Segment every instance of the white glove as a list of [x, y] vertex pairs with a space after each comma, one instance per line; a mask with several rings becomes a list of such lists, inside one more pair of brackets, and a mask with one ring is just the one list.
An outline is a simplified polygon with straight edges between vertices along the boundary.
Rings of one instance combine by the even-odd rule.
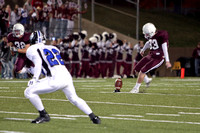
[[33, 77], [32, 79], [28, 81], [28, 87], [32, 86], [33, 85], [37, 82], [36, 78]]

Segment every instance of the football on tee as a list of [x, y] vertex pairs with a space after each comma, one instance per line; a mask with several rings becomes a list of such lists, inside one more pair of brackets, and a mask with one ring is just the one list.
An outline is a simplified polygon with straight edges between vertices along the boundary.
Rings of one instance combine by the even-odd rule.
[[122, 79], [121, 78], [117, 78], [115, 81], [115, 92], [120, 92], [120, 90], [122, 87]]

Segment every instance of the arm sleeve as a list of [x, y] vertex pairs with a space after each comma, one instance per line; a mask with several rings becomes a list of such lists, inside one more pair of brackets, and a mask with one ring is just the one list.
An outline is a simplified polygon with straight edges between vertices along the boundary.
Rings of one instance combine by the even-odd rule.
[[146, 49], [150, 48], [150, 44], [149, 41], [147, 41], [144, 46], [144, 47], [140, 50], [144, 52]]
[[166, 63], [167, 62], [169, 62], [169, 57], [167, 44], [166, 42], [162, 44], [162, 48], [164, 53]]

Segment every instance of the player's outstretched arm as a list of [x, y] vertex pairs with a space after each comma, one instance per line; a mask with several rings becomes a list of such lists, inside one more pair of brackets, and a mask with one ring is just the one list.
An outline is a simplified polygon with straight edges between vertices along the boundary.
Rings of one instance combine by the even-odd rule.
[[28, 48], [29, 46], [30, 48], [30, 44], [25, 45], [25, 48], [21, 49], [17, 49], [19, 50], [16, 52], [21, 53], [26, 53], [26, 52]]

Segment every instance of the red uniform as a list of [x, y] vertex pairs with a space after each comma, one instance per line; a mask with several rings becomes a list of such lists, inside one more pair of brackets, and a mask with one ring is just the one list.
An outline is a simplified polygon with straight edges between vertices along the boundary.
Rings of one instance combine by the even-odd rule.
[[[22, 49], [26, 47], [24, 46], [31, 43], [29, 41], [30, 33], [26, 33], [26, 31], [23, 36], [20, 38], [15, 37], [13, 34], [14, 33], [9, 33], [7, 37], [8, 39], [8, 43], [11, 42], [13, 43], [14, 47], [19, 48], [17, 49]], [[26, 54], [20, 53], [19, 53], [16, 61], [15, 64], [14, 70], [17, 72], [20, 72], [18, 71], [23, 70], [21, 69], [25, 66], [29, 67], [34, 65], [33, 64], [28, 58], [27, 60]]]
[[149, 45], [150, 49], [150, 51], [148, 55], [146, 56], [139, 62], [138, 63], [135, 67], [135, 69], [137, 72], [142, 71], [140, 72], [145, 73], [149, 72], [149, 71], [159, 67], [160, 66], [161, 66], [164, 61], [164, 53], [162, 48], [162, 44], [166, 42], [168, 45], [168, 33], [165, 31], [158, 31], [152, 38], [147, 41], [145, 45]]

